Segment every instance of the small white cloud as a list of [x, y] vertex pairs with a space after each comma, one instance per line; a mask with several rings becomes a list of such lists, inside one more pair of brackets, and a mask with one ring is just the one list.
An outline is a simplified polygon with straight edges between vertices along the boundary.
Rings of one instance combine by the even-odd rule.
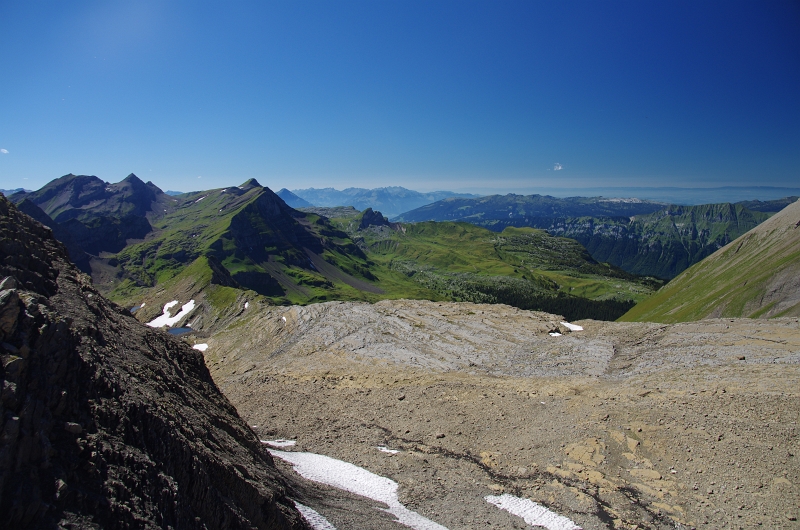
[[199, 176], [196, 178], [200, 179], [203, 177]]
[[559, 163], [555, 163], [553, 169], [555, 171], [562, 170], [563, 168], [563, 166]]
[[0, 149], [0, 153], [4, 154], [8, 154], [9, 152], [9, 151], [3, 148], [4, 149]]

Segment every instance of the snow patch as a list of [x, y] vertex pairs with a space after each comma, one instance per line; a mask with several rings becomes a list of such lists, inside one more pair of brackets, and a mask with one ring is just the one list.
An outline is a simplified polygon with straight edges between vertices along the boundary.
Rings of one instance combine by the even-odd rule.
[[573, 331], [582, 331], [583, 329], [581, 326], [565, 322], [561, 322], [562, 325]]
[[195, 203], [197, 203], [201, 201], [208, 196], [204, 196], [200, 198], [195, 201]]
[[558, 332], [549, 332], [549, 335], [554, 337], [561, 336], [562, 336], [562, 334]]
[[249, 308], [249, 302], [245, 302], [244, 308], [247, 309]]
[[308, 524], [315, 530], [338, 530], [326, 518], [311, 508], [293, 500], [294, 505]]
[[276, 440], [261, 440], [262, 443], [270, 445], [274, 447], [290, 447], [296, 444], [295, 440], [278, 439]]
[[286, 321], [287, 321], [285, 316], [283, 316], [281, 317], [284, 323], [286, 323]]
[[529, 525], [545, 527], [549, 530], [582, 530], [580, 526], [576, 525], [573, 521], [550, 510], [530, 500], [517, 497], [508, 494], [504, 494], [499, 496], [485, 496], [486, 501], [521, 518]]
[[397, 493], [398, 484], [390, 479], [372, 473], [362, 468], [346, 462], [318, 454], [301, 452], [289, 452], [269, 450], [273, 456], [289, 462], [297, 473], [307, 479], [328, 485], [384, 503], [388, 506], [387, 512], [395, 516], [399, 523], [417, 530], [448, 530], [443, 526], [434, 522], [407, 508], [399, 502]]
[[193, 349], [198, 350], [202, 352], [205, 352], [208, 348], [208, 344], [204, 343], [200, 343], [202, 344], [195, 344], [193, 347]]
[[191, 300], [182, 306], [181, 311], [174, 316], [170, 316], [170, 309], [178, 303], [177, 299], [166, 304], [163, 309], [163, 314], [146, 324], [155, 328], [159, 328], [163, 326], [167, 326], [172, 327], [189, 314], [195, 307], [195, 301]]
[[375, 448], [382, 452], [390, 454], [396, 454], [400, 452], [399, 450], [396, 450], [388, 448], [384, 446], [379, 446]]

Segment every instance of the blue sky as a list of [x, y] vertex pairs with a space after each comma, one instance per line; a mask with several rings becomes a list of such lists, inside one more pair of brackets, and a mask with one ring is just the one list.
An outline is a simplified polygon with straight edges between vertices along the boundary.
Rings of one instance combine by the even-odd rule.
[[793, 1], [583, 1], [343, 1], [217, 2], [179, 1], [17, 2], [1, 0], [0, 15], [0, 188], [37, 188], [66, 173], [93, 174], [113, 183], [133, 172], [165, 189], [191, 190], [234, 185], [252, 177], [273, 188], [400, 186], [419, 190], [480, 188], [508, 191], [544, 187], [649, 186], [800, 185], [800, 4]]

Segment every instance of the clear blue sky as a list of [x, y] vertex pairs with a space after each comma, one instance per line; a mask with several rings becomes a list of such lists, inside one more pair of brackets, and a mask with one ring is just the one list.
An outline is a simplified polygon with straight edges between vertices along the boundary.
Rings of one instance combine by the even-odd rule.
[[93, 174], [114, 183], [132, 172], [164, 189], [191, 190], [234, 185], [252, 177], [273, 188], [400, 186], [420, 190], [480, 187], [507, 190], [545, 186], [643, 186], [800, 185], [800, 3], [793, 1], [470, 1], [259, 1], [255, 2], [141, 1], [0, 1], [0, 188], [37, 188], [66, 173]]

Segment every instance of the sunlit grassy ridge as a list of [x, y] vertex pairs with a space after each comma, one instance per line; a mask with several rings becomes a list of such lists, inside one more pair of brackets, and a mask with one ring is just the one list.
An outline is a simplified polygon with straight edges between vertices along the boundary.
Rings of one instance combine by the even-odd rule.
[[800, 203], [796, 202], [755, 228], [684, 272], [651, 297], [638, 304], [620, 319], [626, 321], [652, 321], [670, 323], [713, 317], [746, 317], [757, 318], [781, 316], [797, 316], [800, 312], [800, 218]]
[[239, 187], [211, 190], [177, 196], [175, 209], [153, 223], [154, 231], [144, 241], [132, 243], [107, 261], [118, 270], [119, 281], [107, 288], [111, 297], [122, 303], [134, 302], [152, 288], [172, 289], [179, 285], [186, 287], [186, 277], [196, 277], [214, 292], [234, 287], [215, 285], [208, 259], [214, 259], [227, 272], [229, 284], [256, 292], [277, 304], [304, 304], [329, 300], [353, 300], [376, 301], [381, 299], [405, 297], [441, 299], [440, 295], [413, 282], [400, 273], [378, 266], [344, 233], [318, 214], [298, 212], [289, 208], [269, 190], [250, 181]]

